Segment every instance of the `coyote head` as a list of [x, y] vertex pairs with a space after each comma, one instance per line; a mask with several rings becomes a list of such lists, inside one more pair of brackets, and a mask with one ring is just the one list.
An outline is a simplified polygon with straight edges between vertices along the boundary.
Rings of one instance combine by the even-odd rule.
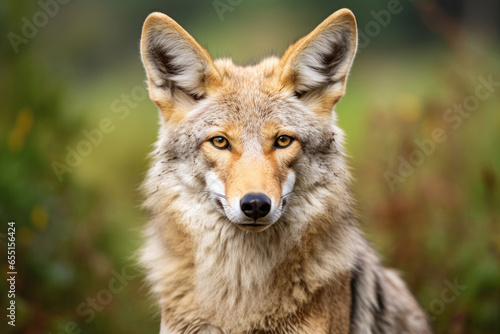
[[[287, 214], [299, 214], [291, 209], [293, 196], [305, 191], [312, 196], [311, 201], [340, 200], [324, 193], [322, 188], [337, 182], [338, 174], [347, 173], [340, 153], [342, 136], [337, 126], [333, 108], [344, 94], [346, 79], [356, 51], [357, 37], [355, 17], [348, 9], [335, 12], [309, 34], [290, 46], [281, 59], [271, 57], [254, 66], [239, 67], [227, 59], [212, 60], [208, 52], [172, 19], [162, 13], [153, 13], [146, 20], [142, 33], [141, 54], [148, 78], [150, 96], [160, 110], [162, 127], [156, 153], [158, 157], [148, 187], [154, 190], [159, 189], [173, 201], [179, 196], [193, 196], [206, 204], [243, 230], [258, 232], [268, 228]], [[199, 210], [206, 210], [207, 206], [197, 203]]]

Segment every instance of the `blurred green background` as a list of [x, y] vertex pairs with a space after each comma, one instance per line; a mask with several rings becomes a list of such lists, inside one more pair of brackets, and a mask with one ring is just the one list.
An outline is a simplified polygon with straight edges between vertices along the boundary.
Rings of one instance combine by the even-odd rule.
[[[140, 231], [146, 220], [137, 188], [148, 166], [147, 155], [157, 134], [158, 112], [145, 95], [145, 77], [138, 50], [142, 22], [151, 11], [162, 11], [175, 19], [215, 56], [231, 56], [238, 64], [251, 64], [268, 55], [282, 53], [287, 45], [310, 31], [333, 11], [346, 6], [354, 11], [360, 31], [360, 49], [349, 80], [347, 94], [336, 109], [347, 136], [355, 180], [353, 186], [363, 227], [389, 266], [397, 267], [431, 317], [438, 333], [500, 333], [500, 109], [499, 32], [500, 4], [495, 0], [426, 1], [392, 0], [363, 1], [245, 0], [188, 1], [50, 0], [33, 1], [5, 0], [0, 3], [0, 25], [3, 38], [0, 53], [0, 237], [3, 262], [0, 285], [3, 315], [7, 307], [6, 260], [7, 221], [16, 221], [17, 318], [15, 328], [7, 325], [4, 315], [0, 327], [11, 333], [158, 333], [159, 318], [133, 257], [142, 241]], [[435, 129], [441, 129], [440, 142], [431, 142]], [[488, 88], [483, 82], [494, 81]]]

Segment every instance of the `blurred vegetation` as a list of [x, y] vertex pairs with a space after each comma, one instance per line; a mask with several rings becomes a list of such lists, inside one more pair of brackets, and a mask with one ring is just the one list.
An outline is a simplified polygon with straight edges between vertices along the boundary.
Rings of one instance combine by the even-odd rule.
[[[143, 91], [145, 77], [137, 53], [142, 22], [149, 12], [157, 10], [169, 14], [205, 45], [214, 56], [232, 56], [238, 64], [253, 63], [265, 55], [282, 53], [287, 44], [302, 36], [338, 8], [349, 7], [355, 12], [361, 32], [368, 33], [367, 25], [375, 20], [372, 12], [387, 9], [389, 1], [246, 1], [242, 1], [220, 17], [212, 1], [72, 1], [59, 5], [57, 11], [16, 53], [8, 38], [3, 38], [0, 51], [0, 195], [1, 243], [4, 250], [7, 221], [17, 222], [17, 322], [11, 333], [157, 333], [158, 317], [134, 265], [134, 252], [141, 243], [140, 230], [147, 218], [140, 208], [141, 199], [136, 189], [147, 166], [147, 156], [157, 132], [157, 113], [153, 104], [143, 97], [127, 104], [124, 97]], [[480, 76], [500, 81], [498, 31], [499, 7], [494, 0], [470, 1], [401, 1], [402, 10], [359, 51], [349, 82], [347, 95], [337, 108], [341, 124], [346, 130], [355, 178], [354, 190], [359, 202], [360, 216], [369, 237], [385, 257], [385, 263], [400, 270], [425, 309], [430, 313], [438, 333], [496, 333], [500, 331], [500, 178], [500, 115], [498, 108], [500, 95], [496, 90], [455, 127], [444, 119], [446, 111], [475, 93]], [[447, 137], [392, 191], [386, 179], [387, 172], [397, 173], [401, 161], [420, 149], [416, 142], [431, 138], [433, 129], [442, 128]], [[8, 0], [0, 3], [0, 27], [4, 37], [11, 31], [22, 36], [23, 16], [31, 21], [41, 9], [39, 2]], [[69, 149], [76, 149], [90, 132], [100, 128], [103, 119], [108, 119], [112, 128], [73, 169], [57, 178], [53, 162], [65, 163]], [[455, 282], [466, 287], [450, 300], [450, 294], [442, 292]], [[111, 284], [125, 270], [122, 288], [110, 294]], [[2, 260], [1, 291], [6, 291], [6, 262]], [[6, 295], [1, 293], [2, 308], [6, 307]], [[115, 113], [117, 105], [127, 112]]]

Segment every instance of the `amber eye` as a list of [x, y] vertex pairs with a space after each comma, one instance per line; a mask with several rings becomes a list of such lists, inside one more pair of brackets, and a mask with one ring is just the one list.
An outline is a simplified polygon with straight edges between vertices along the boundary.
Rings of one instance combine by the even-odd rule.
[[215, 148], [223, 150], [223, 149], [227, 149], [229, 147], [229, 143], [227, 139], [221, 136], [218, 136], [214, 137], [209, 140], [210, 142]]
[[291, 137], [286, 135], [282, 135], [277, 138], [274, 145], [277, 148], [285, 148], [291, 145], [294, 140], [295, 139]]

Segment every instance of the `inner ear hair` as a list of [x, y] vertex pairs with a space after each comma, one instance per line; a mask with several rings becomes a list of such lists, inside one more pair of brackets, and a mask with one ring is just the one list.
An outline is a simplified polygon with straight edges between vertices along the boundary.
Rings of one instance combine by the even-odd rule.
[[289, 48], [282, 59], [283, 72], [281, 81], [286, 85], [291, 85], [297, 97], [301, 98], [319, 91], [337, 89], [341, 93], [356, 50], [357, 40], [356, 22], [352, 13], [346, 9], [335, 12], [310, 33]]
[[176, 100], [179, 95], [185, 102], [187, 97], [196, 102], [206, 96], [205, 85], [208, 75], [215, 76], [212, 61], [206, 50], [202, 47], [183, 29], [172, 19], [162, 13], [153, 13], [146, 20], [143, 30], [141, 45], [141, 55], [148, 76], [151, 96], [154, 101]]
[[[170, 90], [171, 95], [174, 96], [174, 93], [179, 91], [187, 95], [197, 101], [203, 98], [205, 95], [202, 89], [203, 81], [203, 77], [207, 71], [206, 64], [202, 61], [200, 61], [199, 67], [195, 69], [190, 69], [187, 64], [185, 67], [180, 65], [178, 60], [175, 59], [176, 55], [170, 44], [162, 45], [157, 42], [152, 42], [148, 52], [152, 56], [153, 64], [158, 72], [161, 73], [161, 82], [158, 87]], [[183, 76], [185, 77], [185, 88], [183, 85]], [[200, 85], [199, 89], [195, 89], [197, 84]], [[188, 79], [192, 81], [196, 80], [198, 82], [188, 82]], [[193, 70], [193, 73], [185, 73], [191, 70]], [[189, 75], [195, 76], [192, 78], [188, 78]]]
[[323, 85], [313, 88], [305, 90], [295, 90], [294, 92], [294, 96], [299, 99], [305, 99], [314, 96], [320, 96], [325, 93], [329, 91], [333, 88], [335, 84], [339, 83], [339, 81], [336, 81], [332, 80]]
[[348, 51], [352, 47], [352, 37], [350, 31], [345, 31], [341, 32], [338, 32], [334, 38], [326, 38], [323, 52], [320, 52], [318, 56], [321, 57], [320, 62], [321, 65], [317, 67], [312, 66], [317, 72], [322, 72], [325, 77], [325, 85], [330, 85], [343, 79], [347, 73], [343, 73], [340, 77], [336, 76], [341, 66], [350, 55]]

